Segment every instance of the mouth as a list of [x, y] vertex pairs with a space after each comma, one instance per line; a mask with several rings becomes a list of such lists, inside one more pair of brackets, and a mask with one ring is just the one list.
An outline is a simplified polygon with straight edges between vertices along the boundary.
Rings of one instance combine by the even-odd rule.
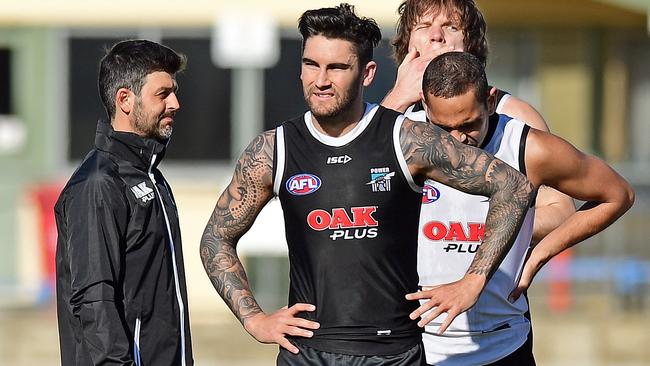
[[322, 92], [314, 92], [316, 93], [312, 93], [312, 96], [316, 98], [318, 100], [328, 100], [334, 98], [334, 93], [326, 92], [328, 93]]
[[175, 121], [174, 120], [172, 115], [163, 115], [160, 120], [161, 123], [170, 124], [171, 124]]

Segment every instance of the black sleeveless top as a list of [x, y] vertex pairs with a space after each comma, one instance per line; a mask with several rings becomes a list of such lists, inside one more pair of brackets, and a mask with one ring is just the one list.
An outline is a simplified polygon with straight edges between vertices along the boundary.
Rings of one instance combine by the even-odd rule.
[[[301, 317], [319, 322], [321, 326], [310, 339], [293, 336], [293, 341], [322, 351], [358, 355], [388, 355], [404, 352], [420, 342], [421, 330], [407, 315], [418, 307], [418, 302], [405, 300], [404, 295], [417, 290], [417, 226], [422, 195], [401, 169], [406, 167], [398, 142], [394, 144], [394, 129], [399, 113], [375, 106], [376, 112], [365, 128], [355, 138], [341, 146], [332, 146], [321, 141], [308, 129], [305, 121], [311, 118], [309, 114], [284, 123], [276, 132], [285, 138], [276, 138], [275, 163], [276, 190], [283, 208], [290, 263], [290, 282], [289, 307], [298, 302], [314, 304], [317, 311], [301, 313]], [[360, 124], [370, 118], [368, 113]]]

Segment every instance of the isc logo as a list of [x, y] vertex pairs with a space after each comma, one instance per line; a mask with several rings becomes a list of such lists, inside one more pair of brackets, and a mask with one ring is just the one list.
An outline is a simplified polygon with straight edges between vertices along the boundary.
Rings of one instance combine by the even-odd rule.
[[290, 177], [286, 183], [286, 188], [288, 192], [294, 195], [306, 195], [312, 193], [316, 191], [320, 188], [321, 184], [320, 178], [314, 175], [305, 173], [301, 173]]
[[344, 155], [342, 156], [328, 157], [327, 159], [327, 163], [328, 165], [337, 164], [345, 164], [352, 160], [352, 158], [351, 157], [347, 155]]

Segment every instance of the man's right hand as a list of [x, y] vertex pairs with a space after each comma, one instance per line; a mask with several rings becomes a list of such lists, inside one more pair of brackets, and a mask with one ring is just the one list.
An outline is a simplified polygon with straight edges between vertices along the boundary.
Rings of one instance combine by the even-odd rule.
[[244, 327], [256, 340], [262, 343], [276, 343], [282, 347], [295, 354], [299, 352], [298, 348], [291, 343], [286, 337], [286, 335], [310, 338], [314, 335], [311, 330], [315, 330], [321, 327], [319, 323], [296, 317], [296, 314], [306, 311], [312, 312], [316, 309], [314, 305], [301, 303], [298, 303], [289, 308], [285, 307], [271, 314], [261, 313], [249, 318], [244, 321]]
[[419, 51], [414, 48], [410, 49], [398, 69], [395, 84], [382, 101], [381, 105], [387, 108], [393, 109], [403, 113], [410, 106], [420, 100], [420, 92], [422, 89], [422, 80], [425, 69], [431, 60], [440, 54], [454, 50], [453, 47], [442, 47], [433, 54], [429, 55], [421, 55]]

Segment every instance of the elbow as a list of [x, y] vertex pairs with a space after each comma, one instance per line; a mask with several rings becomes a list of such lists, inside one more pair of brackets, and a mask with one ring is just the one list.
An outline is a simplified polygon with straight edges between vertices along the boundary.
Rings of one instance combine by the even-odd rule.
[[609, 202], [614, 202], [618, 208], [617, 213], [617, 217], [621, 216], [625, 213], [633, 206], [635, 199], [635, 192], [629, 183], [625, 182], [617, 191], [617, 195]]
[[633, 206], [635, 199], [635, 192], [631, 185], [627, 184], [625, 189], [623, 198], [624, 206], [623, 205], [624, 211], [630, 210], [629, 209]]
[[527, 204], [530, 208], [534, 203], [537, 194], [537, 190], [536, 190], [534, 185], [524, 176], [522, 174], [523, 178], [522, 181], [521, 186], [522, 191], [528, 196], [528, 200]]

